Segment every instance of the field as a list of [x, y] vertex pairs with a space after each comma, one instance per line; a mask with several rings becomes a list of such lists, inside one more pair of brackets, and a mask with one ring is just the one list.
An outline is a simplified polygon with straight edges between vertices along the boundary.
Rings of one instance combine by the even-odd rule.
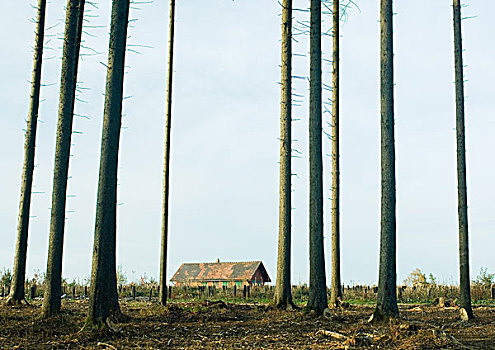
[[423, 303], [419, 304], [400, 303], [401, 319], [381, 324], [367, 323], [374, 308], [371, 302], [350, 300], [349, 307], [332, 311], [330, 317], [320, 316], [305, 312], [303, 308], [288, 312], [273, 309], [266, 300], [223, 297], [216, 295], [209, 299], [204, 298], [187, 300], [177, 297], [165, 308], [143, 296], [134, 299], [127, 297], [121, 300], [122, 311], [129, 317], [128, 321], [113, 325], [111, 331], [84, 333], [79, 332], [83, 324], [87, 309], [87, 298], [64, 299], [62, 315], [49, 320], [42, 320], [40, 316], [41, 299], [37, 298], [31, 301], [31, 305], [16, 308], [0, 306], [0, 348], [5, 349], [314, 349], [495, 349], [495, 306], [491, 304], [475, 304], [474, 309], [475, 319], [467, 323], [460, 321], [457, 308]]

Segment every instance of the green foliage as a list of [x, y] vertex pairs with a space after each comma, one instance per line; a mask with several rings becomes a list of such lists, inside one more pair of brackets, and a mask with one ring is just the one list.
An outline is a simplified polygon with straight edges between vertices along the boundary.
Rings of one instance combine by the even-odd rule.
[[414, 269], [403, 282], [408, 286], [410, 286], [427, 285], [428, 283], [426, 276], [419, 268]]
[[403, 282], [406, 285], [411, 287], [416, 286], [416, 287], [421, 286], [436, 286], [438, 285], [438, 281], [436, 277], [431, 273], [429, 273], [427, 277], [425, 273], [424, 273], [418, 268], [414, 269]]
[[491, 273], [488, 273], [487, 268], [485, 267], [481, 267], [478, 275], [474, 281], [473, 280], [474, 284], [485, 286], [489, 286], [493, 284], [495, 279], [495, 274]]
[[431, 273], [429, 273], [428, 279], [429, 279], [428, 283], [434, 286], [438, 285], [437, 284], [437, 278]]
[[70, 287], [73, 287], [81, 284], [74, 278], [73, 280], [72, 278], [72, 282], [66, 284]]
[[294, 301], [306, 301], [308, 300], [309, 290], [308, 288], [305, 284], [301, 286], [296, 287], [298, 288], [293, 288], [292, 293], [293, 302]]
[[4, 268], [0, 273], [1, 277], [0, 278], [0, 284], [3, 285], [8, 288], [9, 287], [11, 286], [12, 276], [10, 269], [6, 269]]

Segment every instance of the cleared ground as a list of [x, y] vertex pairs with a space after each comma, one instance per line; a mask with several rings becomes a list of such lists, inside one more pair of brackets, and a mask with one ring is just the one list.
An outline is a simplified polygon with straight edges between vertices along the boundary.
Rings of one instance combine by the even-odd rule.
[[130, 317], [129, 321], [115, 325], [116, 330], [96, 333], [80, 333], [87, 309], [87, 300], [68, 300], [63, 302], [63, 311], [60, 316], [47, 321], [40, 319], [40, 301], [35, 301], [32, 305], [19, 308], [0, 306], [0, 348], [5, 349], [302, 349], [495, 349], [495, 306], [475, 306], [474, 311], [476, 318], [468, 323], [461, 322], [458, 318], [458, 311], [455, 307], [445, 308], [427, 305], [400, 305], [401, 319], [383, 324], [369, 324], [367, 321], [373, 310], [373, 305], [351, 305], [346, 309], [333, 311], [330, 318], [316, 316], [302, 310], [283, 312], [272, 308], [267, 304], [226, 304], [222, 303], [214, 304], [204, 301], [182, 303], [173, 301], [166, 309], [155, 303], [143, 301], [131, 301], [121, 302], [122, 311]]

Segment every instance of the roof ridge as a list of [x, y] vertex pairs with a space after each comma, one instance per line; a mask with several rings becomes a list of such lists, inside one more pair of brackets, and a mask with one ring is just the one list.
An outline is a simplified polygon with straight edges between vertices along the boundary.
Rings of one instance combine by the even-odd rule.
[[192, 262], [182, 263], [182, 265], [187, 264], [213, 264], [232, 263], [262, 263], [262, 261], [260, 260], [254, 260], [250, 261], [222, 261], [218, 262], [214, 261], [210, 262]]

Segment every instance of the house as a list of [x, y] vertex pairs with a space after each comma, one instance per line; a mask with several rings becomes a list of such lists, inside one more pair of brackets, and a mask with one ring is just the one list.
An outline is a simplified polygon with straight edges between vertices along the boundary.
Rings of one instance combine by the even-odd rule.
[[218, 288], [224, 287], [231, 287], [235, 285], [239, 288], [245, 285], [251, 286], [255, 285], [259, 286], [271, 281], [263, 264], [261, 261], [241, 262], [221, 262], [217, 258], [217, 262], [209, 263], [183, 263], [171, 279], [175, 286], [214, 286]]

